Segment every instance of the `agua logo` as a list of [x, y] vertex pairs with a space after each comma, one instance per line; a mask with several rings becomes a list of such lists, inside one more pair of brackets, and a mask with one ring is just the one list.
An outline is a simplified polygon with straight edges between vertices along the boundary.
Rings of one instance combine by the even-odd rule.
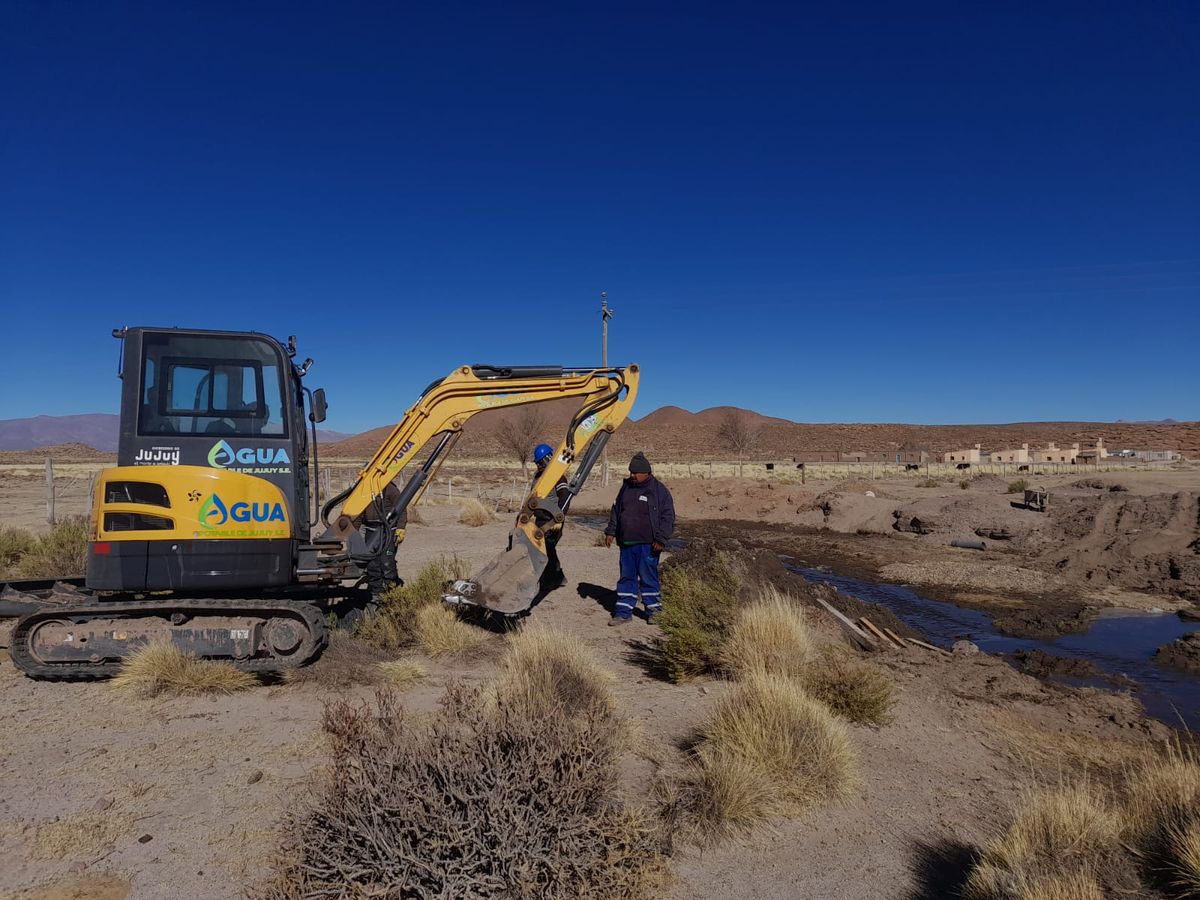
[[259, 523], [274, 522], [286, 523], [286, 517], [281, 503], [239, 501], [228, 506], [217, 494], [213, 494], [201, 505], [198, 516], [200, 525], [207, 529], [218, 528], [230, 522], [241, 523], [255, 522]]
[[290, 465], [290, 459], [285, 448], [257, 447], [259, 448], [245, 447], [236, 449], [225, 440], [219, 440], [208, 452], [208, 461], [211, 467], [226, 468], [248, 466]]

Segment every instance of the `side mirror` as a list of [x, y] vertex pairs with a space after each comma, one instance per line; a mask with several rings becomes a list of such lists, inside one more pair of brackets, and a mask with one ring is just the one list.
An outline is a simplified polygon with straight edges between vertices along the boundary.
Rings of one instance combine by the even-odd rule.
[[310, 420], [318, 424], [324, 422], [326, 418], [327, 406], [324, 388], [318, 388], [312, 394], [312, 408], [309, 415]]

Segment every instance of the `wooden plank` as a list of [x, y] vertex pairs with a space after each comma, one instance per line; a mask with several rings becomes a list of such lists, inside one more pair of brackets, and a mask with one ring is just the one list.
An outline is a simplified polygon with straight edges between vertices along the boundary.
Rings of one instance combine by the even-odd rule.
[[883, 630], [887, 635], [901, 647], [907, 647], [906, 639], [898, 635], [890, 629], [885, 627]]
[[944, 655], [951, 655], [949, 651], [943, 649], [930, 644], [921, 640], [909, 638], [907, 639], [909, 643], [931, 650]]
[[889, 645], [892, 643], [885, 634], [865, 616], [860, 618], [859, 623], [874, 635], [885, 645]]
[[849, 619], [820, 596], [816, 596], [817, 602], [834, 616], [852, 638], [863, 647], [873, 650], [877, 645], [875, 639], [861, 630]]

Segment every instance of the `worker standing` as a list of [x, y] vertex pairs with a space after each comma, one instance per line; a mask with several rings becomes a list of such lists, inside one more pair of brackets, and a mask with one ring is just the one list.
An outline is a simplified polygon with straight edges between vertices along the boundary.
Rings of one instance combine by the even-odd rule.
[[666, 486], [653, 477], [651, 465], [643, 453], [638, 451], [632, 458], [629, 465], [630, 476], [622, 484], [612, 508], [605, 532], [605, 542], [610, 548], [615, 540], [620, 546], [620, 578], [617, 585], [617, 598], [610, 626], [626, 624], [631, 618], [640, 596], [650, 623], [662, 609], [658, 558], [673, 534], [675, 515], [672, 496]]
[[[544, 531], [548, 561], [539, 583], [539, 593], [545, 593], [553, 590], [565, 584], [565, 577], [557, 552], [557, 546], [562, 536], [562, 525], [553, 523], [543, 511], [535, 514], [538, 526]], [[542, 475], [553, 456], [554, 450], [550, 445], [543, 443], [534, 448], [533, 458], [536, 468], [534, 483]], [[567, 480], [564, 473], [555, 486], [554, 491], [559, 508], [565, 513], [570, 496]]]

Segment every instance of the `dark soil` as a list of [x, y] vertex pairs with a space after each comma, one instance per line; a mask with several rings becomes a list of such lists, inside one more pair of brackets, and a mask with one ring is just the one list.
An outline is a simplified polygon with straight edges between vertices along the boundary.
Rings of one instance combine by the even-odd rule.
[[1064, 676], [1080, 678], [1104, 677], [1103, 671], [1093, 663], [1087, 660], [1060, 656], [1036, 649], [1013, 652], [1012, 657], [1018, 670], [1038, 678], [1048, 678], [1052, 676]]

